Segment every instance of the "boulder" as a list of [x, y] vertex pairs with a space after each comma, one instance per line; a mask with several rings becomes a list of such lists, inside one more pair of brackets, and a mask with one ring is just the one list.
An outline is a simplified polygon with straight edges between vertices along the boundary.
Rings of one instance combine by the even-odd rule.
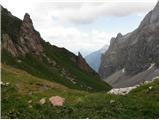
[[49, 98], [50, 103], [54, 106], [63, 106], [65, 101], [65, 99], [59, 96], [53, 96]]

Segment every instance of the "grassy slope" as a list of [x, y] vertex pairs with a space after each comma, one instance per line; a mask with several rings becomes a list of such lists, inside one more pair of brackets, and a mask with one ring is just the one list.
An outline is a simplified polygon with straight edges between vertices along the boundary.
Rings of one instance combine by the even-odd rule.
[[[106, 91], [110, 89], [111, 89], [111, 87], [103, 81], [101, 79], [98, 75], [94, 75], [90, 73], [88, 73], [84, 71], [77, 67], [77, 65], [71, 61], [71, 59], [74, 55], [75, 58], [75, 55], [70, 52], [69, 51], [65, 49], [65, 50], [62, 48], [57, 48], [56, 46], [52, 46], [48, 43], [44, 42], [43, 44], [44, 50], [47, 56], [52, 59], [56, 61], [58, 64], [59, 65], [63, 68], [63, 67], [68, 71], [69, 71], [70, 74], [73, 75], [74, 78], [78, 80], [77, 83], [85, 86], [83, 87], [87, 86], [85, 87], [89, 86], [93, 88], [97, 91]], [[78, 85], [77, 87], [79, 87]]]
[[[31, 55], [26, 55], [28, 56], [24, 57], [15, 58], [7, 52], [8, 51], [2, 50], [2, 63], [4, 63], [15, 67], [26, 71], [31, 74], [38, 77], [52, 81], [54, 81], [64, 85], [70, 88], [82, 90], [88, 90], [88, 88], [89, 86], [93, 88], [91, 91], [108, 91], [111, 87], [99, 78], [98, 77], [91, 74], [85, 72], [80, 69], [70, 60], [70, 56], [67, 54], [56, 50], [46, 43], [43, 44], [45, 44], [44, 49], [45, 47], [45, 51], [48, 57], [55, 60], [57, 64], [55, 67], [50, 67], [50, 66], [46, 61], [44, 58], [43, 61], [39, 60], [40, 59], [36, 57]], [[75, 78], [77, 82], [77, 84], [73, 84], [70, 80], [66, 79], [66, 76], [61, 76], [62, 74], [61, 72], [64, 67], [67, 72], [67, 74], [71, 77]], [[19, 60], [23, 61], [20, 63], [16, 62]]]
[[[4, 63], [20, 69], [24, 70], [33, 75], [48, 80], [57, 82], [71, 88], [75, 89], [84, 90], [89, 90], [90, 86], [93, 89], [90, 91], [107, 91], [112, 88], [111, 87], [103, 81], [96, 75], [91, 74], [81, 70], [72, 62], [70, 57], [76, 56], [72, 54], [72, 53], [68, 51], [51, 45], [43, 41], [42, 45], [43, 45], [44, 50], [44, 54], [46, 54], [51, 59], [56, 61], [57, 65], [55, 67], [51, 67], [51, 65], [47, 63], [46, 57], [45, 59], [44, 57], [42, 62], [37, 56], [35, 56], [30, 54], [25, 57], [20, 56], [19, 58], [15, 58], [11, 56], [8, 52], [2, 49], [2, 63]], [[17, 44], [18, 34], [19, 36], [19, 31], [22, 21], [16, 17], [12, 16], [7, 9], [2, 9], [1, 13], [2, 23], [2, 34], [3, 34], [7, 33], [12, 39], [15, 44]], [[68, 72], [70, 78], [71, 77], [75, 79], [76, 79], [77, 84], [73, 84], [72, 80], [68, 80], [66, 76], [62, 76], [61, 72], [64, 67], [67, 72]], [[16, 62], [19, 60], [23, 60], [22, 61], [21, 63]]]
[[[144, 85], [134, 90], [129, 94], [125, 96], [121, 96], [109, 95], [105, 93], [91, 93], [70, 89], [62, 85], [43, 79], [38, 78], [31, 75], [26, 72], [11, 67], [6, 65], [2, 65], [2, 81], [11, 83], [7, 86], [2, 86], [2, 118], [158, 118], [158, 94], [159, 96], [158, 89], [158, 80], [151, 83], [147, 85]], [[43, 105], [39, 105], [38, 102], [43, 97], [47, 98], [47, 99], [53, 95], [57, 95], [61, 96], [65, 98], [65, 105], [62, 107], [52, 107], [48, 102]], [[32, 100], [32, 108], [29, 108], [30, 104], [26, 102], [29, 100]], [[147, 89], [152, 85], [152, 90]], [[111, 103], [114, 99], [115, 102]]]

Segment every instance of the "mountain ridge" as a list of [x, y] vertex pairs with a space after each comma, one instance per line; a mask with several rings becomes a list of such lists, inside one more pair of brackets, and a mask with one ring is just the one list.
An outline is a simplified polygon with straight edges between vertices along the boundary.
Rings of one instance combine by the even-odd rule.
[[[102, 56], [102, 60], [99, 71], [101, 77], [105, 79], [105, 81], [111, 81], [110, 84], [115, 87], [126, 87], [125, 85], [132, 86], [134, 81], [132, 81], [128, 80], [131, 78], [135, 75], [142, 72], [146, 71], [151, 65], [151, 64], [155, 63], [155, 69], [153, 72], [157, 69], [158, 69], [159, 61], [159, 32], [159, 1], [154, 8], [154, 9], [149, 12], [144, 18], [137, 29], [125, 35], [123, 35], [120, 33], [117, 34], [117, 37], [111, 39], [109, 48], [107, 52]], [[141, 78], [136, 78], [138, 79], [138, 83], [142, 82], [144, 77], [139, 77]], [[114, 74], [123, 69], [124, 73], [125, 74], [119, 72], [121, 74]], [[123, 81], [130, 81], [130, 83], [126, 83], [126, 85]], [[121, 83], [120, 82], [124, 83], [124, 85], [117, 85]], [[111, 78], [114, 80], [112, 82]]]
[[71, 88], [78, 89], [80, 89], [90, 91], [101, 91], [109, 90], [110, 86], [101, 80], [99, 76], [95, 71], [90, 68], [81, 55], [77, 56], [66, 49], [64, 48], [59, 48], [56, 46], [52, 45], [49, 43], [44, 41], [41, 37], [39, 32], [34, 29], [33, 23], [28, 13], [25, 14], [23, 20], [21, 20], [12, 15], [9, 11], [1, 6], [2, 30], [2, 63], [5, 64], [13, 66], [20, 69], [24, 70], [33, 75], [42, 78], [48, 79], [48, 80], [57, 82]]

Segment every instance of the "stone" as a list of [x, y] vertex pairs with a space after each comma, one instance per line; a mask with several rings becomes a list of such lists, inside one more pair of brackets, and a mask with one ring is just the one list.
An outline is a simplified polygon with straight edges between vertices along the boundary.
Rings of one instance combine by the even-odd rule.
[[115, 102], [115, 100], [110, 100], [110, 102], [111, 104]]
[[18, 64], [19, 63], [23, 62], [21, 60], [17, 60]]
[[54, 106], [63, 106], [65, 101], [65, 99], [59, 96], [53, 96], [49, 98], [50, 103]]
[[0, 84], [3, 85], [5, 83], [2, 81], [0, 81]]
[[32, 100], [29, 100], [28, 102], [29, 104], [32, 103]]
[[154, 88], [151, 86], [150, 85], [149, 90], [152, 90]]
[[138, 87], [140, 85], [135, 85], [137, 86], [123, 88], [114, 88], [109, 91], [108, 94], [121, 95], [125, 95], [129, 93], [130, 91]]
[[39, 103], [42, 105], [46, 103], [46, 98], [43, 98], [39, 100]]
[[33, 108], [33, 106], [31, 105], [28, 106], [29, 108]]
[[8, 82], [6, 82], [5, 85], [7, 86], [11, 83]]

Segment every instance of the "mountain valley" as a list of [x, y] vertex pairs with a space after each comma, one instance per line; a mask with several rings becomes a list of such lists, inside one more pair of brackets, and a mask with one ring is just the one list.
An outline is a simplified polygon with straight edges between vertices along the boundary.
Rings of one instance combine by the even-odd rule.
[[137, 29], [132, 32], [125, 35], [118, 33], [116, 38], [112, 38], [109, 46], [105, 45], [102, 49], [95, 51], [84, 58], [80, 52], [76, 55], [65, 48], [61, 48], [45, 41], [37, 30], [35, 30], [34, 23], [28, 13], [25, 14], [23, 20], [13, 15], [5, 8], [1, 5], [1, 87], [1, 118], [4, 119], [82, 119], [159, 119], [159, 35], [159, 4], [158, 2], [154, 9], [147, 14]]

